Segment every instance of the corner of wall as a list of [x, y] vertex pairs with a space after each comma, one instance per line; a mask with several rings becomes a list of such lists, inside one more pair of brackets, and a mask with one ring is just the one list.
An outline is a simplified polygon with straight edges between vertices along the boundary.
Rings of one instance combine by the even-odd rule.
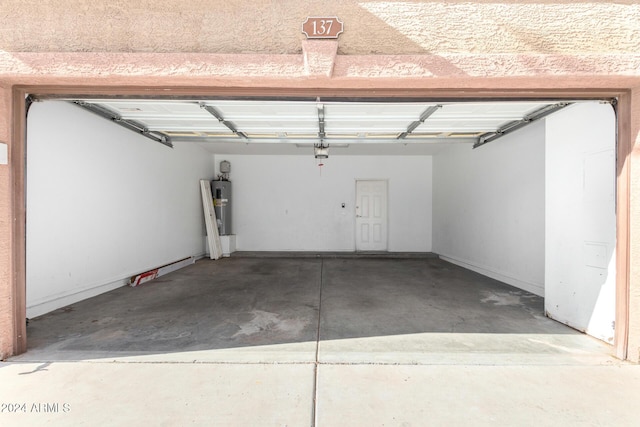
[[25, 234], [28, 242], [27, 299], [30, 316], [36, 316], [119, 287], [131, 276], [170, 263], [187, 256], [199, 256], [204, 250], [204, 224], [199, 179], [211, 179], [214, 173], [211, 153], [201, 146], [177, 140], [172, 150], [62, 101], [43, 101], [32, 108], [29, 118], [28, 189], [27, 207], [30, 211], [28, 222], [30, 232]]
[[538, 295], [544, 294], [544, 140], [544, 130], [541, 123], [535, 123], [529, 126], [475, 150], [468, 145], [456, 145], [445, 148], [434, 157], [433, 174], [433, 251], [448, 261]]

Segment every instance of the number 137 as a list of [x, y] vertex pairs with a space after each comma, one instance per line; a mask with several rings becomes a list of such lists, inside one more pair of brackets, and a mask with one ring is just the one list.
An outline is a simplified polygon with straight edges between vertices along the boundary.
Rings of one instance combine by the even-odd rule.
[[330, 34], [332, 25], [333, 25], [333, 20], [329, 20], [321, 19], [322, 20], [313, 21], [313, 34], [316, 35], [320, 36]]

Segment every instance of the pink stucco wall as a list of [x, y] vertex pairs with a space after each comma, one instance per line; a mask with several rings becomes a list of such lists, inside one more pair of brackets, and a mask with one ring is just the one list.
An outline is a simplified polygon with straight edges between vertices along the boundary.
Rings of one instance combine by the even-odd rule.
[[[10, 205], [11, 201], [9, 165], [0, 165], [0, 360], [4, 356], [11, 354], [13, 350], [13, 306], [11, 282], [11, 249], [9, 237], [10, 233], [11, 217]], [[11, 115], [9, 110], [10, 92], [5, 88], [0, 87], [0, 143], [7, 143], [10, 139], [10, 119]]]
[[628, 358], [633, 361], [640, 362], [640, 87], [637, 87], [632, 96], [632, 113], [631, 132], [634, 148], [629, 160], [631, 171], [630, 205], [631, 209], [630, 222], [630, 281], [631, 285], [629, 303], [630, 308], [629, 323], [630, 327], [629, 336], [629, 353]]
[[[632, 176], [631, 267], [630, 359], [640, 360], [640, 260], [640, 225], [640, 11], [640, 4], [634, 1], [464, 1], [411, 1], [395, 2], [336, 0], [322, 1], [277, 1], [258, 0], [250, 3], [235, 0], [178, 2], [174, 1], [4, 0], [0, 16], [0, 84], [0, 93], [0, 141], [11, 143], [10, 89], [22, 85], [37, 87], [89, 87], [94, 93], [110, 87], [115, 91], [142, 94], [150, 87], [165, 93], [214, 93], [218, 91], [271, 91], [272, 95], [300, 90], [342, 93], [359, 90], [378, 97], [390, 93], [472, 96], [477, 97], [513, 92], [517, 96], [537, 93], [541, 90], [608, 93], [635, 88], [631, 134], [637, 146], [630, 164]], [[0, 165], [0, 358], [13, 354], [13, 317], [10, 226], [12, 220], [10, 178], [10, 166]], [[304, 41], [300, 28], [305, 17], [313, 15], [336, 15], [344, 21], [345, 31], [338, 41]]]
[[537, 1], [497, 0], [466, 1], [444, 0], [440, 1], [318, 0], [255, 0], [249, 3], [238, 0], [192, 0], [187, 2], [171, 0], [4, 0], [2, 4], [2, 25], [0, 29], [0, 49], [8, 51], [57, 52], [163, 52], [296, 54], [301, 52], [301, 24], [305, 17], [335, 15], [345, 23], [345, 31], [340, 40], [339, 55], [473, 53], [510, 54], [519, 53], [564, 54], [587, 53], [638, 53], [637, 41], [640, 37], [640, 6], [634, 1], [603, 1], [541, 0]]

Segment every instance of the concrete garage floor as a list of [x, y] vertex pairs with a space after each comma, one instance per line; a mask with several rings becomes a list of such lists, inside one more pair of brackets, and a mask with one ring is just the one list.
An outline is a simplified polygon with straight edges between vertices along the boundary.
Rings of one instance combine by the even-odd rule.
[[[640, 410], [629, 402], [640, 398], [640, 368], [611, 358], [611, 347], [544, 317], [543, 299], [433, 257], [336, 256], [256, 257], [243, 253], [217, 262], [206, 260], [135, 288], [124, 287], [32, 320], [28, 326], [29, 352], [0, 365], [0, 401], [26, 404], [26, 411], [0, 412], [0, 425], [84, 424], [89, 425], [125, 425], [145, 423], [152, 414], [158, 425], [580, 425], [636, 425]], [[53, 404], [47, 413], [30, 410], [36, 402]]]

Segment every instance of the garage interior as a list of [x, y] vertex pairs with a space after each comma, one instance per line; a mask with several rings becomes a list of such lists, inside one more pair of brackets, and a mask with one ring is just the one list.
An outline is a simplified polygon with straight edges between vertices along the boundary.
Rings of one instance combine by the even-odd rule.
[[[565, 100], [439, 102], [344, 100], [254, 100], [72, 99], [38, 99], [29, 109], [27, 136], [27, 306], [29, 349], [23, 360], [134, 357], [156, 360], [195, 360], [269, 362], [417, 363], [523, 354], [531, 360], [584, 357], [600, 362], [612, 352], [615, 306], [615, 114], [609, 102]], [[199, 179], [217, 180], [221, 161], [231, 162], [233, 240], [229, 258], [208, 261]], [[134, 288], [125, 286], [130, 277], [187, 257], [198, 259], [193, 265]], [[382, 220], [366, 224], [362, 198], [372, 194], [360, 184], [383, 183], [379, 188]]]

